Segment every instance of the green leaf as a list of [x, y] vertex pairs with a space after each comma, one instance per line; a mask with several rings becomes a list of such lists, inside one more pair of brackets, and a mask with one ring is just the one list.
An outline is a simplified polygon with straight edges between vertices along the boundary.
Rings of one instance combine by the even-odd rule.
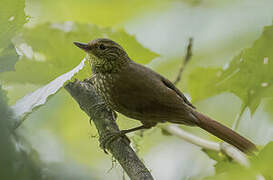
[[[129, 35], [123, 30], [114, 30], [110, 28], [101, 28], [95, 25], [81, 24], [67, 22], [63, 24], [49, 24], [49, 23], [37, 26], [33, 28], [26, 28], [23, 32], [21, 36], [17, 38], [16, 43], [19, 48], [21, 47], [23, 55], [22, 59], [16, 64], [14, 72], [6, 72], [1, 74], [0, 77], [5, 83], [25, 83], [38, 84], [40, 85], [48, 83], [57, 77], [69, 71], [78, 65], [85, 55], [86, 54], [73, 44], [73, 41], [87, 42], [93, 39], [101, 37], [107, 37], [116, 41], [123, 46], [131, 58], [140, 63], [146, 64], [147, 63], [157, 56], [157, 55], [139, 44], [133, 36]], [[81, 78], [90, 76], [90, 67], [87, 67], [81, 74]]]
[[264, 109], [264, 111], [271, 115], [273, 118], [273, 98], [268, 98], [267, 100], [266, 98]]
[[26, 96], [21, 99], [17, 101], [15, 105], [11, 107], [14, 113], [14, 116], [17, 117], [18, 121], [17, 121], [15, 126], [19, 126], [27, 116], [29, 113], [33, 112], [34, 108], [36, 111], [38, 108], [46, 103], [50, 96], [56, 94], [64, 85], [67, 81], [72, 80], [70, 79], [81, 70], [85, 65], [85, 63], [86, 59], [83, 59], [81, 63], [73, 69], [70, 71], [60, 76], [48, 84], [44, 86], [43, 86], [35, 91], [26, 95]]
[[220, 93], [227, 92], [231, 92], [240, 97], [244, 105], [249, 106], [253, 114], [260, 103], [262, 98], [267, 97], [272, 97], [273, 87], [273, 75], [272, 71], [273, 67], [273, 26], [264, 27], [264, 32], [256, 42], [254, 43], [252, 47], [244, 50], [237, 56], [233, 58], [231, 62], [222, 68], [196, 68], [189, 74], [187, 85], [191, 94], [193, 101], [201, 100]]
[[219, 180], [240, 179], [247, 179], [245, 180], [251, 179], [255, 180], [257, 176], [257, 175], [261, 175], [265, 177], [265, 179], [272, 179], [273, 177], [272, 169], [273, 163], [273, 142], [270, 142], [261, 150], [257, 156], [252, 156], [250, 160], [251, 164], [250, 168], [243, 167], [238, 164], [233, 162], [223, 161], [218, 161], [216, 165], [215, 166], [216, 170], [216, 174], [215, 175], [211, 177], [207, 177], [206, 180]]
[[209, 157], [217, 162], [214, 166], [215, 168], [216, 174], [218, 174], [228, 171], [231, 165], [233, 167], [236, 163], [232, 161], [233, 160], [224, 154], [220, 152], [218, 152], [211, 150], [206, 149], [202, 149], [202, 151], [208, 155]]
[[229, 160], [227, 156], [220, 152], [217, 152], [212, 150], [206, 149], [202, 149], [203, 152], [207, 154], [210, 158], [218, 162], [220, 161], [224, 161]]
[[255, 169], [259, 171], [264, 176], [269, 178], [269, 177], [273, 178], [273, 174], [272, 170], [273, 164], [273, 141], [272, 141], [266, 145], [259, 153], [258, 156], [253, 158], [252, 161], [253, 165], [253, 169]]
[[12, 43], [11, 42], [11, 38], [21, 29], [23, 25], [26, 21], [26, 17], [24, 12], [25, 4], [25, 0], [1, 0], [0, 3], [0, 25], [1, 29], [0, 34], [0, 72], [6, 71], [13, 70], [13, 67], [18, 59], [15, 49]]
[[25, 142], [25, 139], [19, 136], [18, 133], [11, 132], [12, 123], [16, 121], [15, 120], [12, 111], [8, 105], [7, 106], [7, 101], [6, 92], [2, 90], [2, 88], [0, 85], [0, 115], [1, 113], [0, 120], [0, 140], [1, 144], [0, 153], [0, 160], [1, 158], [0, 165], [1, 173], [0, 175], [1, 179], [18, 179], [25, 180], [34, 178], [35, 179], [41, 179], [41, 172], [39, 166], [37, 166], [36, 161], [34, 161], [35, 156], [38, 153], [30, 147], [28, 143]]
[[[112, 26], [123, 23], [134, 17], [138, 15], [142, 15], [144, 12], [148, 12], [153, 10], [158, 9], [162, 10], [164, 8], [171, 7], [166, 5], [166, 0], [162, 1], [156, 0], [129, 0], [101, 0], [97, 1], [83, 0], [59, 0], [57, 1], [53, 0], [39, 1], [33, 0], [29, 0], [29, 8], [31, 16], [35, 17], [34, 20], [40, 23], [43, 22], [47, 22], [76, 21], [82, 23], [88, 23], [92, 22], [94, 24], [106, 26]], [[39, 9], [39, 11], [36, 10]]]
[[18, 59], [18, 56], [15, 49], [14, 45], [10, 42], [8, 46], [3, 49], [2, 48], [2, 52], [0, 52], [0, 72], [6, 72], [4, 71], [14, 70], [14, 66]]
[[205, 180], [229, 180], [233, 179], [248, 180], [256, 180], [256, 175], [257, 177], [258, 173], [257, 171], [253, 171], [234, 163], [221, 163], [221, 162], [217, 165], [220, 166], [221, 166], [221, 171], [217, 171], [220, 173], [216, 173], [215, 176], [207, 177], [206, 176]]

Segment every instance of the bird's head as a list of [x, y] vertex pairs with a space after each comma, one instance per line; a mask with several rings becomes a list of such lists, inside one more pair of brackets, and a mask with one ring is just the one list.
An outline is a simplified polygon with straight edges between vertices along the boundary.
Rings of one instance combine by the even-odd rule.
[[75, 45], [83, 50], [87, 53], [87, 59], [91, 62], [92, 68], [94, 68], [100, 71], [111, 71], [116, 68], [121, 64], [128, 60], [129, 59], [127, 54], [123, 48], [118, 44], [110, 39], [100, 38], [101, 39], [97, 39], [93, 40], [86, 44], [87, 43], [74, 42]]

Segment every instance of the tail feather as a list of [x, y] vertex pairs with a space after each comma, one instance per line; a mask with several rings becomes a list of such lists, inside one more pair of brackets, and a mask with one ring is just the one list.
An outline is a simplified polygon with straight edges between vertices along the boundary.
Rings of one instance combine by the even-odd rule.
[[251, 142], [234, 131], [229, 128], [210, 118], [201, 113], [194, 110], [192, 113], [195, 117], [199, 120], [197, 125], [201, 128], [209, 132], [228, 143], [236, 147], [243, 152], [248, 153], [249, 153], [252, 151], [257, 150], [256, 145]]

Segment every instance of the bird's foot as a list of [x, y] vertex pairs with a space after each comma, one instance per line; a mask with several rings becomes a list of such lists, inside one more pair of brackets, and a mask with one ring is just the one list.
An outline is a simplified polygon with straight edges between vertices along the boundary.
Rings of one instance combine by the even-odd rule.
[[106, 133], [105, 135], [101, 136], [99, 142], [100, 140], [100, 146], [104, 151], [107, 155], [109, 153], [105, 150], [108, 149], [110, 144], [114, 141], [119, 139], [120, 138], [125, 139], [129, 145], [131, 141], [130, 140], [126, 135], [126, 131], [122, 131], [124, 130], [117, 132]]

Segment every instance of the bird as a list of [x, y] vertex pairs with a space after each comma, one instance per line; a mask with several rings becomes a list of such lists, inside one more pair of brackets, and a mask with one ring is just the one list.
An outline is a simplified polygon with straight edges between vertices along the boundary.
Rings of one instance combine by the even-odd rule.
[[148, 129], [155, 126], [159, 123], [169, 122], [172, 123], [199, 127], [228, 143], [234, 146], [243, 152], [248, 153], [256, 150], [255, 144], [231, 129], [202, 113], [197, 111], [195, 107], [175, 85], [169, 80], [151, 69], [132, 60], [122, 46], [112, 40], [105, 38], [98, 38], [86, 43], [74, 42], [75, 45], [86, 52], [86, 59], [90, 62], [92, 70], [92, 75], [90, 79], [96, 91], [104, 100], [107, 108], [133, 119], [138, 120], [143, 124], [141, 126], [121, 131], [121, 135], [142, 129]]

